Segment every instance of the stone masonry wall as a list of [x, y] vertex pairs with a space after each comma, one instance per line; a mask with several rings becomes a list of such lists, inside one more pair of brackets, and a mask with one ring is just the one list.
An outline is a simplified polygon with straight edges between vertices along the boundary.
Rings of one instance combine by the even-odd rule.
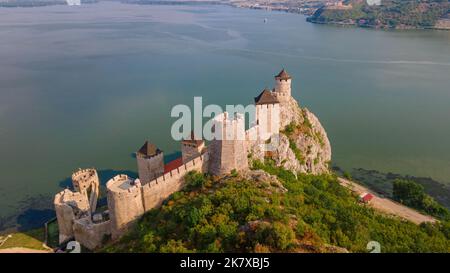
[[160, 153], [152, 157], [148, 158], [137, 155], [137, 159], [138, 171], [139, 177], [142, 184], [145, 184], [159, 176], [163, 174], [164, 172], [164, 166], [163, 153]]
[[182, 143], [181, 147], [182, 157], [182, 162], [185, 163], [186, 163], [191, 160], [200, 156], [204, 147], [204, 143], [203, 143], [199, 145], [191, 143]]
[[99, 194], [99, 188], [100, 184], [98, 175], [96, 170], [92, 168], [88, 169], [80, 169], [76, 172], [72, 174], [72, 184], [75, 190], [86, 195], [87, 196], [89, 190], [91, 195], [87, 197], [89, 198], [90, 209], [92, 213], [96, 211], [97, 202]]
[[102, 222], [98, 223], [94, 223], [88, 218], [83, 218], [74, 221], [73, 229], [74, 231], [75, 240], [81, 243], [81, 244], [89, 249], [94, 249], [102, 246], [105, 236], [111, 234], [111, 221], [109, 220]]
[[216, 135], [209, 145], [208, 151], [210, 155], [209, 162], [208, 172], [214, 175], [221, 175], [229, 173], [233, 170], [239, 170], [248, 168], [247, 155], [247, 143], [246, 138], [250, 136], [245, 131], [245, 123], [243, 115], [237, 115], [230, 119], [227, 112], [225, 112], [220, 115], [217, 115], [214, 119], [215, 132], [222, 135]]
[[142, 190], [142, 199], [144, 203], [144, 210], [147, 211], [153, 208], [160, 206], [164, 200], [168, 198], [171, 194], [178, 191], [182, 189], [184, 185], [184, 177], [188, 172], [193, 171], [205, 172], [208, 165], [209, 158], [208, 153], [206, 153], [184, 164], [178, 168], [171, 171], [153, 180], [149, 183], [143, 185]]
[[58, 223], [59, 233], [59, 242], [62, 243], [73, 237], [73, 222], [76, 218], [83, 217], [87, 215], [90, 215], [89, 210], [89, 203], [86, 195], [79, 192], [73, 192], [68, 189], [66, 189], [55, 195], [54, 201], [54, 205]]
[[140, 183], [133, 185], [126, 189], [122, 190], [118, 187], [115, 187], [116, 183], [119, 184], [123, 181], [131, 181], [126, 175], [119, 175], [107, 182], [107, 195], [108, 207], [110, 215], [111, 225], [111, 230], [112, 238], [115, 239], [121, 236], [128, 228], [132, 223], [144, 213], [144, 209], [142, 200], [141, 185]]

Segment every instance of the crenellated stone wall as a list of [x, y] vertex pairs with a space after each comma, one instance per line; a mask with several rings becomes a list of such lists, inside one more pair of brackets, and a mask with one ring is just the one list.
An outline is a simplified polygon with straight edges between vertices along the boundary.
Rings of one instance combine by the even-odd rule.
[[134, 180], [125, 175], [119, 175], [107, 182], [108, 195], [107, 196], [109, 213], [111, 221], [111, 234], [113, 239], [119, 238], [128, 228], [131, 224], [145, 212], [161, 205], [164, 200], [174, 193], [182, 189], [185, 181], [184, 176], [191, 171], [207, 172], [206, 167], [208, 163], [208, 154], [203, 154], [196, 158], [171, 171], [160, 176], [142, 186], [138, 179]]
[[184, 187], [184, 177], [189, 171], [207, 172], [207, 169], [209, 157], [207, 153], [202, 155], [163, 175], [153, 180], [142, 187], [142, 197], [145, 212], [161, 205], [164, 200], [168, 198], [171, 194], [180, 190]]
[[103, 221], [98, 223], [94, 223], [88, 216], [84, 218], [74, 220], [73, 228], [75, 240], [79, 242], [84, 246], [89, 249], [95, 249], [102, 246], [104, 241], [105, 237], [111, 234], [111, 220]]

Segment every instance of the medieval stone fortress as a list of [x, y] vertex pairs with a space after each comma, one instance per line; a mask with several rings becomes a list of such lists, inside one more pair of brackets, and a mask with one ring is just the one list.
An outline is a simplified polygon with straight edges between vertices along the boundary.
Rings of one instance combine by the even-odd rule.
[[[136, 152], [136, 156], [139, 178], [135, 179], [124, 175], [118, 175], [106, 182], [107, 194], [107, 210], [101, 211], [96, 207], [99, 194], [99, 178], [95, 169], [81, 169], [72, 174], [73, 191], [66, 189], [55, 195], [54, 202], [59, 228], [59, 242], [63, 243], [73, 239], [89, 249], [99, 248], [110, 235], [113, 240], [120, 238], [138, 218], [148, 211], [159, 206], [173, 193], [182, 189], [184, 185], [184, 177], [188, 172], [195, 171], [221, 176], [228, 174], [233, 171], [246, 171], [249, 167], [249, 158], [262, 160], [269, 155], [277, 164], [295, 172], [320, 173], [329, 172], [328, 164], [331, 158], [331, 148], [326, 133], [317, 118], [306, 109], [301, 109], [291, 95], [291, 76], [283, 69], [275, 78], [275, 88], [271, 90], [265, 89], [255, 98], [255, 121], [251, 123], [250, 128], [246, 130], [244, 116], [240, 114], [221, 113], [213, 118], [213, 127], [220, 137], [212, 139], [207, 147], [202, 139], [196, 139], [194, 134], [181, 142], [181, 157], [164, 165], [164, 153], [153, 144], [147, 142]], [[285, 127], [294, 123], [303, 125], [305, 129], [293, 144], [289, 137], [281, 133]], [[303, 152], [301, 158], [297, 155], [296, 150]], [[271, 149], [267, 149], [269, 143], [275, 143]]]

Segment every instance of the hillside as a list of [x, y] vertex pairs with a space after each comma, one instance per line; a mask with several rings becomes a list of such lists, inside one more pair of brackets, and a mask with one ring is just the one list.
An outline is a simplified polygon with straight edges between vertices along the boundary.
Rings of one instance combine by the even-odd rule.
[[355, 25], [363, 27], [404, 29], [425, 28], [438, 28], [445, 29], [447, 24], [447, 18], [450, 8], [450, 2], [446, 0], [419, 0], [413, 1], [391, 0], [382, 0], [380, 5], [368, 5], [366, 1], [362, 0], [346, 0], [342, 5], [328, 6], [320, 8], [311, 16], [307, 18], [308, 22], [327, 24]]
[[108, 252], [348, 252], [367, 252], [366, 248], [368, 241], [379, 241], [382, 252], [450, 252], [450, 223], [446, 222], [434, 225], [429, 223], [418, 226], [400, 219], [383, 215], [366, 206], [359, 204], [356, 196], [337, 182], [337, 177], [330, 175], [314, 175], [300, 174], [296, 177], [292, 172], [276, 167], [271, 160], [263, 164], [256, 160], [251, 171], [236, 173], [220, 179], [197, 173], [191, 173], [186, 177], [187, 185], [184, 190], [176, 193], [166, 200], [161, 208], [151, 210], [142, 217], [134, 228], [122, 239], [100, 250]]

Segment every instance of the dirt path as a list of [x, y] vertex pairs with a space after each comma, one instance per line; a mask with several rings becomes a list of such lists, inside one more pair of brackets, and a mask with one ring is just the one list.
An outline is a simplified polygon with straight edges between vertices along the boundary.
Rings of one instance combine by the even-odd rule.
[[391, 200], [387, 198], [382, 198], [372, 191], [367, 188], [356, 183], [343, 178], [338, 178], [339, 183], [347, 188], [348, 188], [359, 195], [363, 193], [370, 193], [375, 197], [370, 201], [369, 205], [376, 209], [388, 214], [395, 215], [408, 220], [416, 224], [420, 224], [423, 222], [436, 222], [436, 219], [430, 216], [424, 215], [420, 213], [415, 210], [400, 204]]
[[51, 253], [51, 251], [47, 250], [39, 250], [27, 248], [18, 247], [14, 247], [12, 248], [0, 249], [0, 253]]

